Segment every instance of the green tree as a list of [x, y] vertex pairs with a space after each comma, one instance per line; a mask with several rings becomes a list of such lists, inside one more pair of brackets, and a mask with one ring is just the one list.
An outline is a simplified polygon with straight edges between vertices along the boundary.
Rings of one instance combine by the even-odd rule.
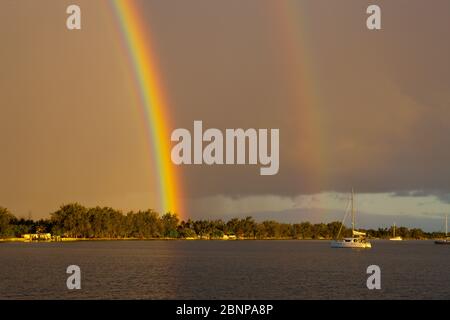
[[328, 238], [333, 238], [337, 237], [338, 234], [341, 227], [341, 223], [336, 221], [327, 224], [328, 234]]
[[14, 217], [9, 211], [8, 209], [1, 207], [0, 208], [0, 237], [8, 237], [13, 235], [14, 229], [14, 228], [11, 223], [15, 218]]
[[311, 239], [313, 236], [313, 228], [311, 223], [309, 222], [303, 222], [299, 225], [297, 233], [299, 237], [300, 235], [302, 239]]
[[161, 217], [164, 235], [165, 237], [176, 238], [178, 237], [178, 233], [177, 228], [179, 221], [178, 216], [175, 214], [169, 212], [165, 214]]
[[280, 225], [278, 222], [271, 220], [269, 221], [263, 221], [262, 223], [266, 232], [268, 238], [276, 238], [280, 237]]
[[51, 220], [54, 226], [52, 232], [58, 235], [65, 235], [73, 237], [79, 237], [85, 231], [86, 227], [83, 217], [86, 216], [87, 218], [87, 209], [83, 206], [77, 203], [62, 205], [59, 210], [55, 212], [51, 213]]
[[415, 228], [410, 230], [410, 237], [414, 239], [420, 239], [425, 238], [425, 236], [424, 232], [420, 229]]

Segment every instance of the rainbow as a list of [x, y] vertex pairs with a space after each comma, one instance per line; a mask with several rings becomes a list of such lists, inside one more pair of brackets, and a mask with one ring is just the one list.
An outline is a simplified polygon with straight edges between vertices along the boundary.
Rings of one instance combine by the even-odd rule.
[[[325, 161], [328, 159], [325, 136], [326, 127], [323, 123], [324, 115], [321, 111], [321, 105], [319, 80], [316, 75], [314, 56], [310, 46], [311, 40], [307, 31], [309, 27], [308, 22], [307, 8], [301, 6], [301, 2], [294, 0], [269, 1], [267, 11], [273, 13], [280, 36], [280, 46], [288, 65], [288, 71], [290, 87], [293, 100], [298, 104], [297, 117], [304, 134], [309, 136], [308, 140], [314, 142], [310, 145], [304, 146], [303, 141], [297, 146], [297, 150], [301, 150], [308, 156], [301, 159], [311, 175], [306, 182], [311, 189], [320, 192], [327, 185], [323, 169], [327, 167]], [[305, 183], [303, 176], [301, 183]]]
[[313, 40], [309, 32], [311, 21], [310, 9], [307, 3], [295, 0], [286, 0], [284, 1], [268, 1], [268, 11], [274, 13], [278, 31], [280, 35], [280, 46], [287, 62], [290, 87], [293, 100], [298, 106], [296, 116], [299, 122], [299, 126], [308, 137], [309, 145], [303, 146], [305, 140], [299, 138], [300, 144], [295, 148], [307, 156], [303, 157], [304, 165], [309, 173], [308, 177], [301, 177], [299, 184], [305, 184], [309, 188], [314, 199], [314, 206], [321, 209], [317, 213], [317, 219], [324, 221], [329, 210], [325, 209], [329, 206], [326, 199], [320, 195], [328, 191], [329, 181], [327, 170], [329, 166], [327, 161], [330, 157], [327, 151], [330, 147], [326, 137], [330, 135], [327, 130], [326, 122], [327, 116], [322, 110], [323, 103], [320, 90], [320, 79], [318, 75], [317, 64], [312, 44]]
[[[151, 141], [152, 153], [157, 167], [159, 186], [160, 200], [163, 211], [183, 214], [182, 196], [180, 192], [182, 184], [176, 166], [172, 164], [170, 157], [170, 119], [168, 113], [169, 108], [165, 98], [164, 89], [158, 67], [158, 62], [150, 29], [139, 13], [140, 9], [135, 0], [109, 0], [118, 19], [123, 40], [135, 76], [140, 102], [140, 108], [144, 115], [148, 137]], [[304, 163], [311, 174], [307, 182], [303, 181], [319, 191], [325, 182], [323, 170], [326, 166], [324, 162], [327, 157], [324, 138], [323, 129], [320, 124], [323, 117], [320, 111], [320, 95], [318, 91], [318, 79], [314, 78], [313, 61], [313, 56], [308, 47], [308, 35], [305, 30], [306, 24], [299, 22], [308, 20], [302, 9], [296, 1], [273, 1], [268, 4], [268, 10], [273, 13], [281, 36], [280, 43], [281, 50], [286, 54], [286, 61], [291, 62], [289, 66], [289, 77], [293, 98], [299, 105], [298, 114], [304, 134], [310, 137], [315, 143], [305, 147], [300, 145], [299, 150], [308, 155]]]
[[134, 0], [111, 0], [112, 7], [117, 17], [124, 42], [135, 77], [138, 89], [140, 104], [145, 120], [147, 133], [152, 145], [152, 152], [158, 172], [160, 205], [163, 213], [168, 212], [176, 213], [180, 215], [183, 213], [180, 193], [181, 185], [181, 180], [178, 176], [175, 166], [171, 161], [170, 154], [171, 149], [170, 132], [170, 122], [168, 114], [168, 105], [165, 98], [163, 85], [158, 67], [157, 55], [153, 47], [151, 33], [139, 13], [139, 8]]

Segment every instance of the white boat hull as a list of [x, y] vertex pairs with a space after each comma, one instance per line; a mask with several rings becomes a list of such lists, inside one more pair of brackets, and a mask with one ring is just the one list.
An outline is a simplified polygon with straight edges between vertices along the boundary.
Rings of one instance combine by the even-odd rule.
[[331, 242], [331, 247], [334, 248], [371, 248], [371, 244], [370, 242], [352, 241], [336, 240]]

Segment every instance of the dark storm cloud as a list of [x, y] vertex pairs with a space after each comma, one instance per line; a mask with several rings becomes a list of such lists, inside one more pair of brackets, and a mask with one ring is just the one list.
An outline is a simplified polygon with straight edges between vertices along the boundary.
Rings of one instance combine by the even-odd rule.
[[450, 204], [450, 193], [445, 191], [445, 190], [432, 189], [430, 190], [423, 190], [401, 191], [397, 191], [393, 193], [393, 196], [402, 197], [422, 197], [433, 196], [437, 198], [440, 201], [444, 203]]
[[[319, 192], [325, 190], [348, 191], [351, 186], [362, 192], [389, 192], [415, 190], [450, 190], [449, 151], [447, 147], [450, 130], [447, 120], [450, 116], [450, 61], [450, 41], [445, 41], [450, 25], [450, 4], [446, 1], [436, 1], [431, 5], [422, 1], [379, 1], [383, 11], [383, 31], [370, 33], [365, 27], [365, 10], [367, 3], [359, 1], [334, 2], [300, 1], [298, 6], [291, 6], [291, 16], [298, 18], [293, 25], [299, 29], [293, 33], [300, 45], [297, 60], [287, 60], [283, 53], [285, 30], [277, 29], [276, 17], [270, 13], [262, 14], [265, 2], [259, 2], [257, 11], [251, 1], [237, 13], [233, 5], [219, 4], [210, 7], [205, 0], [179, 4], [183, 9], [176, 12], [177, 25], [167, 23], [172, 13], [170, 2], [160, 5], [159, 25], [163, 25], [160, 42], [178, 126], [191, 128], [193, 120], [202, 119], [206, 126], [219, 128], [248, 127], [280, 128], [281, 165], [279, 175], [272, 177], [259, 177], [255, 168], [184, 167], [187, 184], [197, 186], [188, 190], [192, 196], [201, 196], [221, 193], [234, 195], [255, 194], [281, 194], [290, 195]], [[307, 131], [303, 120], [312, 106], [318, 115], [317, 123], [310, 123], [321, 135], [320, 140]], [[313, 84], [318, 96], [300, 101], [295, 98], [296, 93]], [[310, 83], [291, 83], [290, 74], [304, 70], [312, 70], [306, 77]], [[318, 168], [308, 163], [316, 150], [323, 150]], [[301, 65], [307, 61], [311, 64], [306, 68]]]

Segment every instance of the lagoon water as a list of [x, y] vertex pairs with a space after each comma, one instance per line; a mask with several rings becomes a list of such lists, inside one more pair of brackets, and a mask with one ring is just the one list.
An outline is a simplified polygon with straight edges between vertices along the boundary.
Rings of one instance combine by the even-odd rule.
[[[392, 242], [379, 240], [374, 242], [371, 250], [331, 249], [328, 241], [103, 241], [60, 243], [0, 243], [0, 299], [450, 299], [450, 246], [439, 246], [430, 241], [414, 241]], [[81, 290], [68, 290], [66, 286], [66, 267], [73, 264], [80, 266], [82, 275]], [[366, 267], [374, 264], [381, 267], [381, 290], [368, 290], [366, 286]]]

